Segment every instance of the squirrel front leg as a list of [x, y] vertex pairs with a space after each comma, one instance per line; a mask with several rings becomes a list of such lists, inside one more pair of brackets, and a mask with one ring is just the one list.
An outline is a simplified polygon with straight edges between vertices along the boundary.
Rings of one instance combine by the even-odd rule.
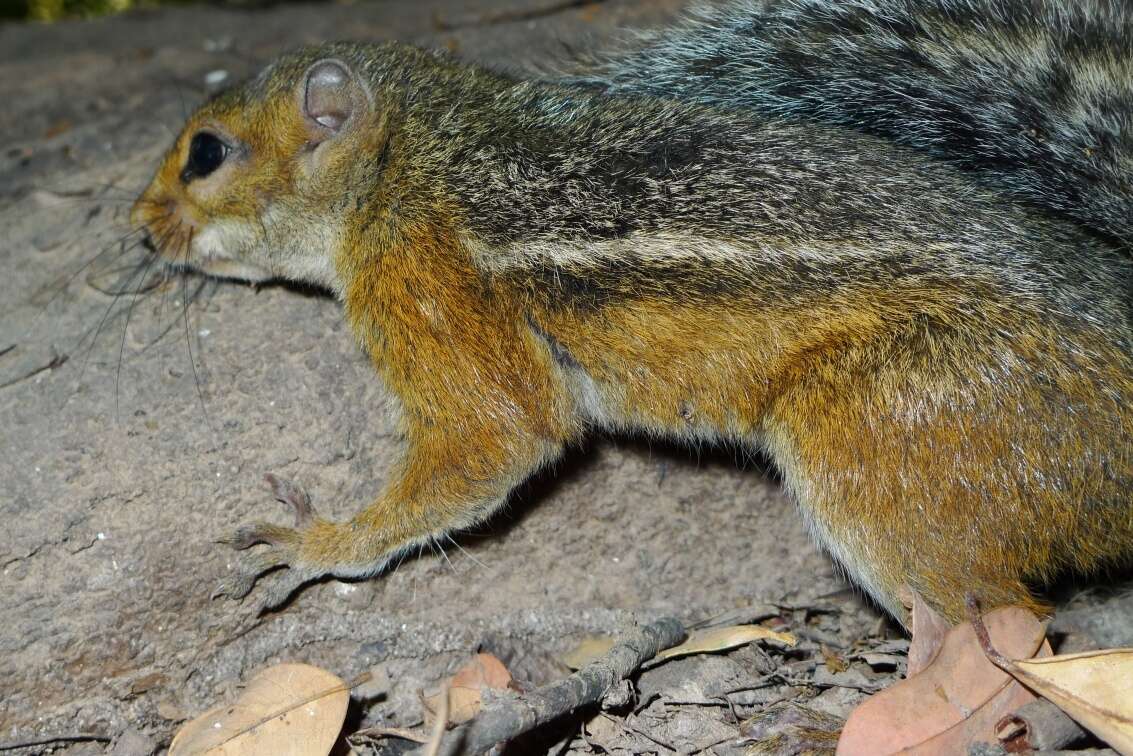
[[[318, 518], [301, 489], [268, 475], [274, 497], [293, 506], [297, 520], [294, 528], [263, 523], [240, 529], [229, 543], [239, 549], [266, 543], [268, 549], [246, 555], [234, 576], [222, 586], [221, 592], [237, 599], [248, 594], [263, 573], [285, 566], [290, 568], [264, 592], [263, 609], [279, 605], [300, 585], [321, 576], [360, 577], [375, 574], [400, 554], [442, 534], [477, 523], [501, 505], [513, 488], [559, 452], [559, 445], [545, 440], [528, 439], [521, 449], [487, 448], [450, 432], [447, 427], [420, 425], [414, 428], [405, 456], [392, 481], [374, 502], [345, 523]], [[476, 433], [478, 441], [492, 434]]]
[[298, 586], [320, 576], [357, 577], [375, 574], [403, 552], [447, 532], [482, 521], [504, 502], [512, 489], [557, 455], [576, 432], [572, 406], [546, 344], [530, 330], [517, 303], [499, 293], [487, 296], [470, 265], [463, 263], [459, 245], [419, 240], [407, 250], [413, 260], [387, 249], [379, 261], [352, 276], [346, 292], [346, 315], [400, 404], [407, 448], [387, 487], [373, 503], [347, 522], [333, 522], [316, 517], [302, 492], [277, 482], [272, 485], [277, 499], [290, 503], [298, 516], [294, 529], [263, 523], [239, 530], [229, 543], [240, 549], [266, 543], [269, 549], [250, 553], [219, 592], [239, 599], [249, 592], [263, 573], [285, 566], [290, 568], [266, 590], [264, 609], [281, 604]]

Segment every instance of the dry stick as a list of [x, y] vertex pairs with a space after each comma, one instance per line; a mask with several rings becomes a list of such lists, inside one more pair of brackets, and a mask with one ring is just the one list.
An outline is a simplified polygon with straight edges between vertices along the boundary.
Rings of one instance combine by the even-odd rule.
[[[1056, 749], [1073, 742], [1085, 735], [1085, 731], [1055, 705], [1044, 699], [1038, 699], [1025, 705], [1012, 714], [1002, 718], [996, 725], [996, 736], [1003, 742], [1016, 741], [1033, 749]], [[995, 649], [981, 615], [979, 604], [973, 595], [969, 594], [965, 601], [970, 620], [983, 651], [990, 661], [1014, 677], [1011, 671], [1012, 662]]]
[[1060, 749], [1085, 737], [1087, 733], [1075, 722], [1053, 703], [1044, 699], [1038, 699], [1022, 706], [1012, 714], [1002, 718], [997, 725], [996, 734], [1000, 741], [1004, 743], [1014, 742], [1031, 750], [1046, 751]]
[[91, 742], [111, 742], [111, 737], [95, 733], [80, 733], [76, 734], [62, 734], [51, 736], [45, 736], [26, 739], [0, 742], [0, 751], [16, 750], [36, 746], [68, 743]]
[[371, 727], [360, 730], [349, 737], [373, 738], [375, 739], [392, 737], [410, 741], [426, 745], [429, 741], [429, 737], [405, 728], [391, 727]]
[[500, 701], [484, 711], [468, 725], [452, 732], [445, 739], [440, 752], [444, 756], [456, 756], [460, 754], [478, 754], [501, 742], [507, 741], [582, 707], [599, 702], [606, 692], [664, 649], [677, 645], [685, 639], [685, 631], [681, 622], [674, 618], [662, 618], [631, 633], [614, 645], [607, 654], [564, 679], [541, 687], [517, 698]]
[[435, 714], [436, 721], [430, 738], [425, 750], [425, 756], [437, 756], [443, 741], [445, 731], [448, 725], [451, 690], [451, 682], [444, 686], [441, 692], [440, 704]]

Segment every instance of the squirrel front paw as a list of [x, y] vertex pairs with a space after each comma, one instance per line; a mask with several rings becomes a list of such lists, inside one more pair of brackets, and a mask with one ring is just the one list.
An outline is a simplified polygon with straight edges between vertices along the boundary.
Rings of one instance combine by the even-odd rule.
[[310, 543], [328, 540], [326, 530], [337, 528], [337, 524], [318, 519], [306, 491], [298, 486], [268, 473], [264, 479], [276, 500], [289, 506], [295, 515], [295, 526], [291, 528], [261, 522], [251, 526], [240, 527], [231, 537], [221, 541], [238, 550], [245, 550], [257, 545], [266, 545], [268, 549], [242, 555], [233, 575], [223, 581], [212, 597], [226, 596], [238, 600], [248, 595], [261, 577], [280, 568], [287, 568], [262, 591], [259, 612], [269, 610], [283, 604], [301, 585], [334, 570], [313, 564], [307, 556]]
[[[465, 489], [455, 485], [439, 486], [433, 477], [424, 478], [431, 483], [425, 490], [395, 486], [396, 496], [385, 493], [347, 522], [333, 522], [317, 517], [307, 495], [300, 487], [269, 474], [264, 477], [274, 498], [291, 508], [295, 516], [295, 525], [291, 528], [265, 523], [242, 528], [224, 542], [239, 550], [257, 548], [241, 556], [232, 576], [222, 583], [214, 595], [243, 599], [267, 573], [279, 570], [257, 590], [261, 612], [283, 604], [298, 587], [319, 577], [360, 578], [377, 574], [398, 555], [456, 527], [473, 522], [492, 506], [485, 506], [485, 499], [496, 505], [504, 500], [508, 490], [502, 485], [495, 495], [486, 497], [480, 489], [467, 490], [467, 483], [461, 475], [459, 482]], [[435, 488], [443, 488], [451, 497], [437, 498]]]

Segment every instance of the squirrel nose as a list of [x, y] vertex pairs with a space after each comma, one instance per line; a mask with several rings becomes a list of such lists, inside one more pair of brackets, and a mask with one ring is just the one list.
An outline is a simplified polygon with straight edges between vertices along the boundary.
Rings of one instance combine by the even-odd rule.
[[165, 198], [151, 184], [132, 204], [129, 215], [129, 222], [131, 227], [137, 229], [145, 229], [147, 234], [149, 233], [149, 225], [154, 218], [167, 212], [171, 203]]

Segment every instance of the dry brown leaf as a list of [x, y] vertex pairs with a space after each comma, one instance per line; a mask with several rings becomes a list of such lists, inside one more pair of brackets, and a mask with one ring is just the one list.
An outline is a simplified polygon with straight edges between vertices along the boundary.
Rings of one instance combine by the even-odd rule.
[[951, 623], [929, 606], [919, 593], [904, 585], [904, 593], [909, 599], [912, 627], [912, 641], [908, 650], [907, 665], [907, 677], [913, 677], [925, 669], [932, 661], [939, 649], [944, 638], [952, 627]]
[[[986, 658], [971, 624], [966, 623], [953, 628], [945, 636], [936, 655], [922, 672], [872, 696], [851, 713], [839, 739], [837, 754], [850, 756], [861, 754], [876, 756], [900, 752], [908, 754], [967, 753], [969, 743], [995, 741], [994, 727], [1000, 718], [1036, 697]], [[1043, 624], [1028, 611], [1017, 608], [1002, 608], [991, 612], [983, 618], [996, 645], [1018, 658], [1050, 655]]]
[[611, 636], [592, 635], [584, 638], [575, 648], [561, 656], [559, 660], [572, 670], [578, 670], [606, 654], [611, 649], [615, 641]]
[[282, 756], [324, 756], [329, 753], [342, 727], [349, 697], [349, 687], [342, 679], [320, 668], [303, 664], [281, 664], [265, 670], [250, 680], [235, 703], [215, 707], [184, 725], [176, 735], [170, 747], [170, 756], [209, 754], [213, 756], [239, 756], [270, 753]]
[[1013, 659], [999, 647], [999, 643], [993, 636], [992, 643], [1003, 657], [999, 663], [1018, 680], [1055, 704], [1071, 717], [1119, 752], [1128, 756], [1133, 754], [1133, 649], [1101, 650], [1036, 659]]
[[592, 746], [597, 746], [603, 751], [609, 752], [617, 750], [628, 751], [627, 746], [631, 745], [633, 740], [627, 733], [626, 728], [620, 725], [618, 721], [604, 712], [600, 712], [591, 719], [585, 723], [586, 742]]
[[797, 644], [797, 640], [793, 635], [774, 631], [759, 625], [735, 625], [690, 632], [688, 639], [681, 644], [662, 651], [654, 658], [661, 660], [702, 653], [708, 653], [731, 649], [759, 640], [772, 640], [792, 647]]
[[[495, 656], [482, 652], [473, 657], [455, 673], [448, 683], [448, 723], [459, 724], [469, 721], [479, 713], [482, 701], [482, 690], [486, 688], [500, 690], [507, 689], [513, 679], [507, 669]], [[439, 691], [424, 697], [423, 701], [429, 712], [436, 713], [442, 708], [444, 688]]]

